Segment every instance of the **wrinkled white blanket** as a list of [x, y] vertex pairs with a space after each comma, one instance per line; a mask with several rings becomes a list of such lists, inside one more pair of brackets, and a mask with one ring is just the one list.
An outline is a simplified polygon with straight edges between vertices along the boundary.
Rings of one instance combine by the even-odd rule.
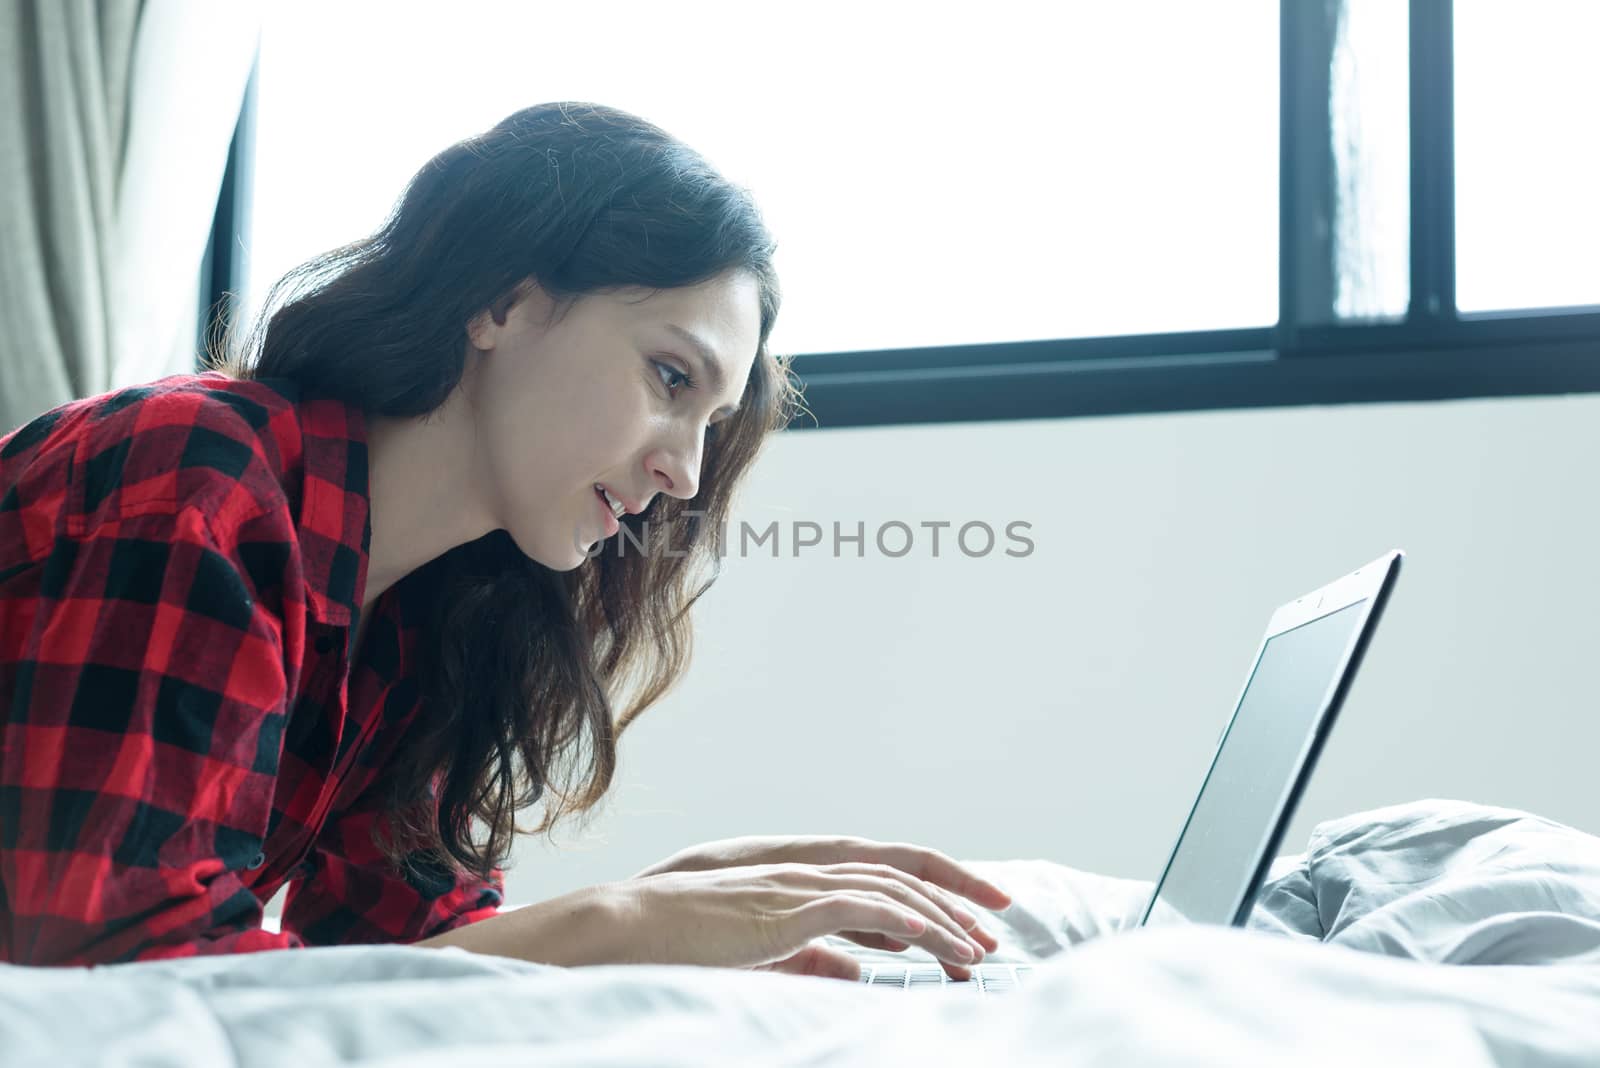
[[1600, 1064], [1600, 839], [1525, 813], [1449, 801], [1422, 801], [1320, 824], [1302, 855], [1279, 858], [1247, 929], [1169, 928], [1130, 931], [1148, 898], [1150, 883], [1102, 877], [1041, 860], [978, 861], [973, 866], [1011, 892], [1017, 904], [988, 920], [1004, 947], [990, 958], [1039, 961], [1025, 989], [985, 998], [966, 991], [883, 992], [847, 982], [730, 970], [659, 966], [555, 968], [452, 950], [356, 946], [75, 969], [0, 967], [0, 1064], [164, 1064], [201, 1067], [333, 1063], [379, 1066], [508, 1063], [579, 1065], [869, 1065], [955, 1062], [1109, 1065], [1253, 1065], [1568, 1066]]

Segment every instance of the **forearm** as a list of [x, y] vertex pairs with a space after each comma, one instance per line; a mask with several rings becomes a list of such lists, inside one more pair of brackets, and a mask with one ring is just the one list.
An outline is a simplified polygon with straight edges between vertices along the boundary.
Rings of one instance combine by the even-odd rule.
[[573, 966], [630, 962], [633, 949], [627, 938], [626, 897], [615, 884], [603, 884], [578, 890], [556, 898], [530, 905], [414, 943], [432, 949], [451, 945], [473, 952], [568, 967]]

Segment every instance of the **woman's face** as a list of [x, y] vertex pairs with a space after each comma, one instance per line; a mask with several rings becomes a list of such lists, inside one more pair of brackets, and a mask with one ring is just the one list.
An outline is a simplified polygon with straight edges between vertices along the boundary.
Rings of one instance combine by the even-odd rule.
[[632, 511], [641, 511], [658, 492], [687, 500], [697, 495], [708, 426], [728, 417], [743, 393], [758, 350], [760, 323], [758, 285], [753, 276], [740, 270], [695, 286], [659, 290], [629, 289], [585, 295], [555, 319], [551, 298], [529, 282], [499, 324], [486, 312], [468, 326], [473, 348], [463, 387], [475, 413], [475, 453], [491, 516], [529, 557], [557, 571], [575, 568], [614, 527], [595, 485], [602, 485]]

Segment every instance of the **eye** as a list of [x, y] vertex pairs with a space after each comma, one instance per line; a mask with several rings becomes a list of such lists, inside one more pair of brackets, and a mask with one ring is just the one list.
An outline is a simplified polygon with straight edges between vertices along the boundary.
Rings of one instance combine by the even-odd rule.
[[[686, 372], [680, 370], [674, 366], [661, 361], [651, 360], [652, 364], [660, 371], [665, 372], [662, 379], [672, 397], [676, 397], [675, 388], [693, 390], [698, 388], [696, 381]], [[720, 435], [719, 424], [707, 424], [705, 435], [707, 442], [715, 442]]]
[[[655, 367], [662, 371], [668, 372], [663, 377], [664, 384], [668, 387], [670, 393], [675, 396], [674, 387], [694, 390], [698, 386], [690, 375], [669, 364], [659, 361], [652, 361]], [[669, 376], [674, 376], [679, 381], [675, 383]]]

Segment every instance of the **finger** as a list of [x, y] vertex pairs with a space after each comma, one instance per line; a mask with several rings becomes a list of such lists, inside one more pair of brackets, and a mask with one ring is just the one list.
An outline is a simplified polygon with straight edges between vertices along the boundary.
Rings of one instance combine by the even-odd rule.
[[[962, 930], [981, 955], [998, 951], [1000, 943], [993, 934], [981, 926], [978, 917], [963, 907], [954, 893], [902, 867], [891, 864], [880, 864], [918, 880], [923, 893], [934, 897]], [[959, 870], [959, 865], [935, 851], [924, 850], [909, 846], [885, 845], [864, 840], [856, 840], [865, 851], [882, 850], [908, 850], [914, 854], [927, 854], [934, 858], [931, 867], [925, 866], [923, 870], [936, 870], [939, 860]], [[857, 866], [844, 861], [830, 866], [843, 869], [860, 870]], [[849, 840], [840, 840], [839, 849], [849, 845]], [[1011, 899], [1005, 895], [1004, 900], [1008, 906]]]
[[[911, 947], [908, 943], [886, 936], [865, 932], [840, 932], [838, 937], [847, 938], [858, 941], [864, 946], [884, 949], [894, 952], [904, 951]], [[973, 968], [943, 961], [939, 961], [941, 968], [955, 981], [970, 980], [974, 975]]]
[[951, 979], [957, 981], [965, 981], [970, 980], [975, 976], [971, 968], [941, 961], [941, 966]]
[[840, 931], [836, 936], [851, 941], [868, 948], [885, 950], [891, 952], [901, 952], [910, 948], [910, 944], [895, 938], [873, 932], [851, 931]]
[[1005, 891], [937, 850], [900, 843], [885, 844], [875, 843], [878, 863], [889, 864], [992, 910], [1000, 911], [1010, 907], [1014, 900]]
[[859, 983], [861, 976], [861, 964], [846, 953], [813, 942], [788, 958], [754, 969], [798, 975], [840, 979]]
[[[921, 880], [917, 880], [916, 886], [940, 905], [962, 931], [968, 940], [980, 950], [979, 958], [998, 949], [999, 944], [995, 937], [981, 926], [977, 917], [959, 904], [959, 900], [952, 893]], [[917, 877], [906, 875], [910, 880]]]
[[[866, 946], [875, 946], [897, 952], [910, 949], [910, 944], [879, 930], [850, 929], [830, 916], [849, 914], [868, 919], [865, 926], [890, 929], [900, 934], [923, 934], [931, 926], [924, 918], [879, 896], [847, 894], [833, 894], [812, 901], [791, 913], [797, 921], [818, 933], [833, 933]], [[757, 969], [835, 977], [859, 982], [861, 974], [861, 962], [847, 953], [829, 947], [822, 941], [813, 941], [804, 949], [788, 958]]]
[[927, 893], [926, 886], [912, 877], [893, 869], [869, 866], [866, 871], [835, 874], [835, 878], [853, 881], [847, 884], [866, 892], [882, 894], [918, 912], [928, 920], [928, 928], [922, 937], [913, 940], [937, 959], [963, 965], [981, 960], [985, 953], [982, 945], [971, 939]]
[[787, 932], [792, 936], [812, 939], [847, 931], [856, 934], [873, 933], [899, 940], [924, 934], [933, 924], [916, 910], [902, 905], [885, 895], [864, 890], [830, 889], [819, 894], [790, 912], [790, 921], [797, 929]]
[[[959, 949], [967, 944], [939, 925], [940, 910], [925, 898], [899, 886], [900, 893], [913, 900], [908, 905], [892, 892], [885, 892], [877, 886], [893, 888], [897, 885], [892, 880], [843, 875], [827, 879], [834, 884], [789, 914], [797, 929], [790, 934], [811, 938], [843, 931], [877, 933], [903, 943], [908, 941], [922, 946], [936, 959], [965, 964], [974, 958], [959, 956]], [[817, 869], [810, 869], [811, 877], [821, 877], [825, 874]], [[849, 885], [852, 878], [861, 885]]]
[[[879, 948], [894, 952], [901, 952], [910, 948], [910, 944], [897, 938], [875, 932], [861, 931], [839, 931], [836, 936], [855, 942], [869, 948]], [[953, 981], [971, 981], [975, 974], [971, 968], [940, 960], [940, 965]], [[859, 982], [859, 968], [854, 978]]]
[[939, 916], [941, 923], [965, 945], [971, 950], [971, 955], [954, 963], [979, 962], [986, 956], [987, 948], [979, 941], [971, 936], [969, 929], [977, 925], [976, 918], [962, 910], [947, 893], [913, 876], [892, 868], [886, 868], [889, 880], [904, 886], [914, 895], [914, 899], [919, 905], [925, 900], [937, 910], [944, 910]]
[[934, 896], [963, 930], [969, 938], [980, 944], [986, 952], [996, 951], [999, 946], [998, 940], [982, 926], [976, 916], [959, 904], [959, 899], [949, 891], [924, 883], [930, 896]]
[[[943, 892], [902, 871], [889, 866], [866, 864], [837, 864], [817, 871], [823, 876], [844, 880], [847, 885], [870, 891], [884, 893], [926, 916], [937, 929], [918, 941], [936, 958], [962, 964], [981, 960], [988, 950], [981, 942], [971, 937], [936, 898], [945, 896]], [[964, 947], [971, 952], [963, 956], [959, 947]]]
[[[892, 952], [900, 952], [910, 949], [910, 944], [891, 937], [865, 932], [840, 932], [838, 937], [849, 939], [869, 948], [881, 949]], [[940, 961], [941, 966], [953, 979], [960, 980], [970, 979], [973, 973], [970, 968]]]
[[976, 875], [938, 851], [897, 843], [882, 843], [863, 838], [841, 837], [816, 837], [796, 840], [804, 843], [804, 860], [818, 866], [857, 863], [856, 858], [867, 857], [869, 862], [894, 867], [941, 889], [939, 900], [967, 935], [985, 953], [998, 951], [999, 943], [994, 935], [979, 925], [979, 919], [957, 903], [954, 894], [960, 894], [992, 910], [1004, 910], [1012, 904], [1012, 898], [998, 887]]

